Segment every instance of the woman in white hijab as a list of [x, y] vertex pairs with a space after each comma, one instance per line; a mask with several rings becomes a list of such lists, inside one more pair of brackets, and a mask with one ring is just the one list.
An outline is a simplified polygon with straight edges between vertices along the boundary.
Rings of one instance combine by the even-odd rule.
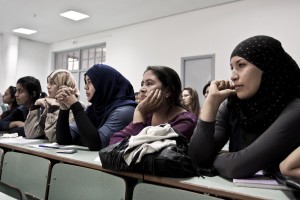
[[[56, 142], [56, 124], [59, 112], [59, 105], [56, 101], [55, 96], [57, 92], [61, 86], [65, 86], [70, 87], [74, 89], [77, 97], [77, 99], [79, 95], [79, 91], [76, 85], [75, 80], [73, 76], [69, 71], [60, 69], [55, 71], [54, 71], [48, 76], [47, 80], [47, 84], [48, 96], [45, 98], [38, 99], [35, 103], [36, 104], [31, 106], [30, 111], [25, 122], [25, 132], [26, 138], [37, 138], [41, 139], [46, 137], [50, 142]], [[74, 121], [73, 115], [70, 115], [69, 120], [70, 122]]]

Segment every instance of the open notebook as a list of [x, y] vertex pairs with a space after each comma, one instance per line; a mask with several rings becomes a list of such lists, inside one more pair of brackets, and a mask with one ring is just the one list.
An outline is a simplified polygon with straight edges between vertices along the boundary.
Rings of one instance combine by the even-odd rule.
[[283, 184], [279, 183], [276, 179], [271, 177], [265, 176], [262, 170], [258, 172], [253, 176], [245, 179], [233, 179], [233, 184], [236, 186], [247, 187], [262, 188], [275, 189], [290, 190], [292, 189]]

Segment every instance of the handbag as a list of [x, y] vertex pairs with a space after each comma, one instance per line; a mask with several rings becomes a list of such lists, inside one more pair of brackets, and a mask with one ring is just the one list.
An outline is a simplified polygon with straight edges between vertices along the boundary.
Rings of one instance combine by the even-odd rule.
[[147, 154], [143, 156], [141, 162], [129, 165], [125, 162], [123, 157], [125, 150], [128, 146], [129, 138], [124, 139], [122, 142], [114, 144], [100, 150], [99, 153], [100, 159], [102, 163], [102, 168], [118, 171], [125, 171], [134, 172], [153, 175], [159, 176], [172, 177], [177, 177], [179, 178], [196, 176], [197, 174], [193, 167], [190, 159], [188, 155], [188, 146], [187, 139], [180, 133], [176, 132], [179, 136], [171, 139], [176, 140], [176, 146], [169, 146], [162, 149], [158, 152]]

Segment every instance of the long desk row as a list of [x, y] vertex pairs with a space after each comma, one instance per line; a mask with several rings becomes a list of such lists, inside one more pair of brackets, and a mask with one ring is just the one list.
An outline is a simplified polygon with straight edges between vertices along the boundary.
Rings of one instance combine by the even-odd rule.
[[16, 139], [14, 143], [12, 139], [8, 140], [0, 137], [0, 147], [1, 147], [7, 150], [17, 151], [42, 157], [58, 162], [62, 162], [89, 168], [106, 172], [124, 177], [133, 178], [146, 182], [168, 186], [182, 189], [199, 193], [205, 193], [222, 198], [253, 200], [263, 199], [282, 200], [289, 199], [287, 200], [295, 199], [293, 192], [288, 190], [277, 190], [256, 188], [240, 187], [234, 186], [231, 181], [218, 176], [212, 177], [173, 178], [161, 177], [136, 173], [113, 171], [102, 168], [98, 153], [97, 151], [79, 150], [73, 154], [66, 154], [56, 153], [57, 149], [43, 148], [38, 148], [38, 144], [46, 142], [42, 140], [25, 140], [27, 139], [20, 140], [20, 138]]

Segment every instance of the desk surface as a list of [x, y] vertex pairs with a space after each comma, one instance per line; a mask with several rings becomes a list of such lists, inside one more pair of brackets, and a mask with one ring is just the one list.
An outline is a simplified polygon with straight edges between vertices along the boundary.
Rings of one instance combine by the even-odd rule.
[[223, 178], [218, 176], [212, 177], [207, 177], [201, 178], [203, 177], [181, 178], [172, 178], [149, 176], [145, 176], [145, 180], [152, 182], [157, 183], [164, 185], [169, 186], [180, 188], [191, 191], [212, 194], [222, 197], [227, 197], [235, 199], [255, 200], [260, 199], [279, 200], [290, 199], [295, 199], [293, 193], [288, 190], [277, 190], [257, 188], [242, 187], [234, 186], [232, 182]]
[[73, 154], [56, 153], [57, 149], [45, 148], [41, 148], [33, 147], [39, 144], [45, 143], [45, 140], [32, 140], [28, 143], [5, 143], [5, 140], [0, 138], [0, 147], [1, 147], [18, 151], [54, 160], [61, 162], [72, 164], [98, 170], [104, 171], [109, 173], [140, 179], [144, 178], [142, 174], [126, 172], [120, 172], [109, 170], [102, 168], [101, 161], [100, 162], [98, 151], [80, 150]]
[[3, 200], [17, 200], [17, 199], [7, 195], [4, 193], [0, 192], [0, 199]]
[[277, 190], [256, 188], [238, 187], [233, 185], [232, 181], [227, 180], [220, 177], [219, 176], [211, 177], [174, 178], [159, 177], [155, 176], [138, 174], [139, 173], [120, 172], [104, 169], [102, 168], [100, 160], [99, 161], [98, 151], [80, 150], [73, 154], [66, 154], [56, 153], [56, 149], [42, 148], [33, 147], [32, 145], [46, 142], [42, 140], [33, 140], [26, 144], [9, 143], [5, 143], [6, 140], [0, 139], [0, 147], [2, 147], [50, 159], [58, 161], [99, 170], [118, 175], [139, 179], [144, 179], [145, 181], [183, 189], [196, 192], [212, 194], [222, 197], [227, 197], [237, 199], [245, 199], [249, 200], [262, 199], [283, 200], [287, 199], [289, 200], [294, 199], [293, 192], [286, 190]]

